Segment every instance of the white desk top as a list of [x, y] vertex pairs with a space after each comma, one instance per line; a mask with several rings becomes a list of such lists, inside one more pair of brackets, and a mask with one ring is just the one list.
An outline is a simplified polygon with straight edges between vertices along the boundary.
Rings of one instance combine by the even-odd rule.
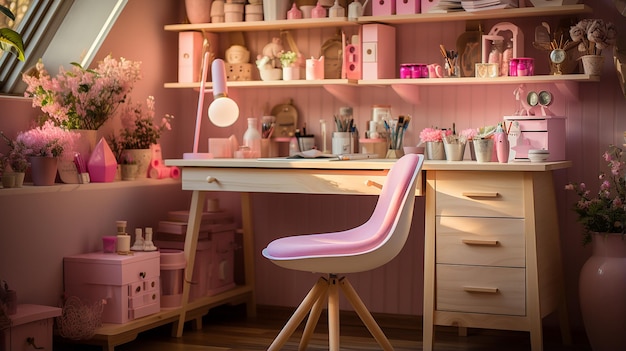
[[[264, 168], [287, 169], [343, 169], [347, 170], [382, 169], [389, 169], [394, 163], [395, 159], [372, 159], [343, 161], [324, 159], [227, 159], [222, 158], [218, 159], [170, 159], [165, 161], [165, 165], [182, 167], [231, 168]], [[528, 161], [517, 161], [503, 164], [495, 162], [481, 163], [474, 161], [445, 161], [426, 160], [423, 166], [423, 170], [489, 171], [549, 171], [571, 167], [571, 161], [560, 161], [532, 163]]]

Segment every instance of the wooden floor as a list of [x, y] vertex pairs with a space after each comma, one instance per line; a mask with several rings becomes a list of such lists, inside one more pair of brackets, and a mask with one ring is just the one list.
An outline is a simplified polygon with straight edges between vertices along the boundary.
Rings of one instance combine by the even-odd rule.
[[[193, 330], [189, 322], [181, 338], [171, 337], [171, 325], [165, 326], [142, 333], [132, 342], [116, 347], [116, 351], [265, 351], [291, 314], [293, 309], [259, 306], [256, 318], [246, 318], [244, 306], [223, 306], [212, 310], [204, 317], [202, 330]], [[520, 332], [474, 329], [470, 329], [468, 337], [458, 337], [456, 328], [446, 327], [437, 327], [434, 351], [530, 351], [530, 341], [528, 332]], [[394, 347], [396, 351], [422, 350], [421, 317], [401, 315], [374, 315], [376, 319]], [[367, 351], [381, 349], [353, 312], [341, 312], [341, 350]], [[574, 333], [573, 344], [568, 346], [562, 345], [558, 329], [552, 330], [545, 328], [544, 333], [544, 351], [591, 351], [584, 336]], [[308, 350], [312, 351], [327, 350], [327, 327], [323, 313]], [[100, 347], [84, 345], [68, 344], [55, 340], [54, 351], [72, 350], [81, 351], [100, 350]], [[294, 334], [283, 350], [292, 351], [297, 350], [300, 335], [303, 328], [303, 324]]]

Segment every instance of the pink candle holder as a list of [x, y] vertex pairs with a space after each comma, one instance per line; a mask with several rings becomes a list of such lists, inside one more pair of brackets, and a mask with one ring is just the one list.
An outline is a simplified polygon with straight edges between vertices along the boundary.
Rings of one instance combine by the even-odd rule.
[[102, 237], [103, 247], [103, 252], [106, 253], [115, 253], [116, 251], [116, 243], [117, 239], [116, 236], [104, 236]]

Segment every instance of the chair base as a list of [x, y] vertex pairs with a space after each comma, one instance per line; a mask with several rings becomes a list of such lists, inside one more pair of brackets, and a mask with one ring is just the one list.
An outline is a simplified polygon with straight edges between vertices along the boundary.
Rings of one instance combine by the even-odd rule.
[[318, 321], [327, 297], [328, 303], [329, 351], [339, 351], [340, 326], [339, 321], [339, 288], [340, 288], [364, 324], [383, 350], [392, 351], [393, 347], [346, 277], [339, 278], [331, 273], [328, 278], [320, 277], [317, 282], [311, 289], [288, 321], [269, 347], [267, 351], [277, 351], [282, 348], [308, 313], [309, 317], [300, 341], [299, 350], [306, 350], [311, 337]]

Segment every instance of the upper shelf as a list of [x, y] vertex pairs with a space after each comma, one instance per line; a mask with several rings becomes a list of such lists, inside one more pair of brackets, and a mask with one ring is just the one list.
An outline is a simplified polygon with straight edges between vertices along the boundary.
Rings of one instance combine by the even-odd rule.
[[540, 7], [528, 7], [507, 9], [479, 11], [471, 12], [463, 11], [443, 13], [427, 13], [400, 15], [376, 16], [365, 16], [357, 18], [360, 24], [374, 22], [379, 23], [395, 24], [414, 23], [443, 22], [472, 20], [495, 19], [529, 17], [552, 16], [560, 16], [593, 12], [592, 8], [583, 4], [577, 4], [575, 5], [554, 6]]
[[417, 23], [440, 22], [492, 19], [550, 16], [557, 16], [589, 13], [593, 12], [592, 8], [583, 4], [542, 7], [529, 7], [509, 9], [468, 12], [464, 11], [445, 13], [427, 13], [400, 15], [378, 16], [359, 16], [355, 22], [344, 17], [338, 18], [304, 19], [288, 20], [215, 23], [189, 24], [179, 24], [165, 25], [165, 31], [182, 31], [205, 30], [213, 32], [249, 31], [270, 30], [304, 29], [328, 27], [337, 27], [354, 26], [374, 22], [392, 24]]

